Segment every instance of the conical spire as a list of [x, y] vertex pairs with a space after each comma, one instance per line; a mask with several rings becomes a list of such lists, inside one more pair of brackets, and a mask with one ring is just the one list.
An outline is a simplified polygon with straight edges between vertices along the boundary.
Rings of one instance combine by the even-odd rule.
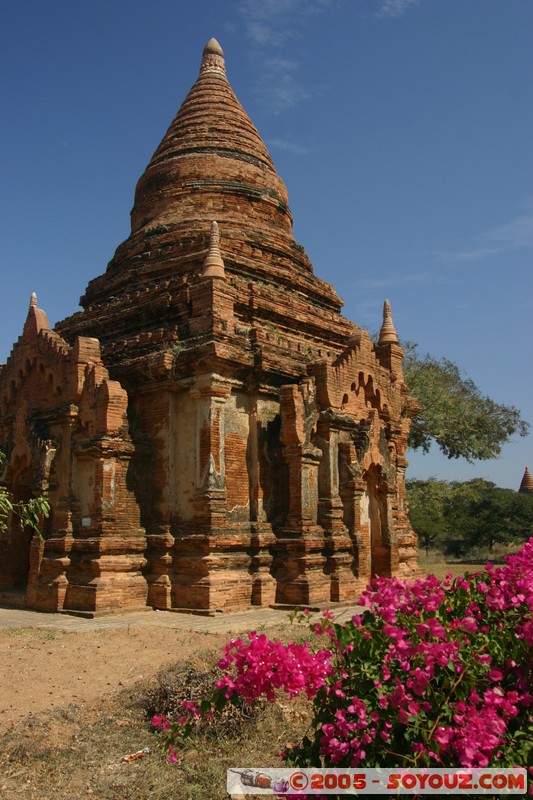
[[519, 490], [520, 493], [533, 493], [533, 478], [530, 473], [528, 467], [526, 466]]
[[37, 304], [37, 296], [35, 292], [32, 292], [30, 299], [27, 316], [24, 327], [24, 334], [28, 335], [37, 334], [42, 330], [50, 330], [50, 325], [45, 311], [39, 308]]
[[220, 246], [220, 236], [217, 222], [213, 221], [211, 225], [210, 234], [209, 247], [208, 252], [204, 260], [203, 265], [202, 277], [207, 278], [225, 278], [224, 262], [221, 255]]
[[[90, 282], [80, 303], [85, 310], [102, 308], [123, 292], [128, 296], [131, 286], [152, 288], [154, 279], [175, 281], [178, 277], [196, 279], [206, 253], [206, 235], [215, 218], [223, 231], [223, 257], [216, 255], [215, 276], [237, 274], [264, 279], [270, 284], [280, 282], [296, 289], [311, 302], [338, 313], [342, 305], [332, 286], [315, 277], [305, 250], [294, 241], [287, 191], [258, 132], [237, 98], [225, 74], [223, 50], [214, 38], [203, 49], [200, 72], [137, 184], [131, 218], [131, 234], [117, 249], [105, 272]], [[60, 325], [67, 338], [86, 334], [88, 329], [77, 317]], [[90, 329], [95, 336], [99, 335], [99, 323]], [[117, 303], [115, 322], [121, 313]]]
[[[204, 46], [199, 75], [137, 184], [131, 219], [133, 232], [161, 225], [182, 224], [191, 232], [191, 223], [199, 222], [199, 215], [203, 216], [202, 224], [215, 216], [221, 222], [240, 223], [242, 218], [250, 219], [246, 209], [253, 206], [254, 219], [271, 226], [273, 209], [277, 209], [274, 229], [292, 237], [292, 219], [288, 206], [287, 191], [258, 132], [235, 95], [226, 77], [224, 57], [220, 44], [213, 38]], [[208, 217], [206, 209], [212, 209]]]
[[380, 331], [378, 344], [380, 345], [393, 343], [398, 344], [399, 343], [396, 331], [392, 319], [391, 309], [389, 301], [385, 299], [383, 313], [383, 323]]
[[226, 74], [224, 58], [224, 54], [221, 46], [215, 38], [211, 38], [204, 48], [200, 70], [200, 78], [207, 73], [211, 73], [226, 80]]

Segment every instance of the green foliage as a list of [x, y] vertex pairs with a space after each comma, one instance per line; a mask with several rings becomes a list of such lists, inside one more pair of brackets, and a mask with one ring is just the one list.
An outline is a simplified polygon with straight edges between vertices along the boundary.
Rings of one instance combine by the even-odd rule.
[[422, 546], [427, 548], [447, 538], [451, 530], [450, 521], [447, 517], [447, 511], [451, 485], [447, 482], [431, 478], [427, 480], [410, 480], [406, 482], [409, 504], [409, 514], [412, 526], [416, 533]]
[[408, 342], [403, 344], [405, 350], [404, 365], [405, 379], [411, 394], [421, 403], [421, 410], [413, 421], [409, 441], [410, 448], [428, 452], [433, 440], [448, 458], [463, 457], [469, 461], [490, 459], [498, 456], [506, 443], [515, 435], [526, 436], [530, 425], [521, 418], [519, 410], [514, 407], [496, 403], [482, 394], [474, 382], [465, 376], [454, 363], [444, 358], [438, 360], [428, 355], [421, 356], [416, 349], [418, 345]]
[[524, 540], [533, 534], [533, 496], [516, 492], [512, 490], [499, 487], [488, 481], [477, 479], [467, 483], [459, 484], [452, 484], [452, 496], [448, 514], [458, 522], [469, 547], [487, 546], [491, 549], [495, 543], [507, 544]]
[[168, 232], [169, 229], [167, 225], [159, 224], [149, 228], [144, 232], [144, 238], [149, 238], [161, 234]]
[[7, 530], [9, 517], [12, 516], [17, 517], [21, 530], [28, 527], [43, 540], [42, 530], [41, 532], [43, 518], [48, 518], [50, 511], [50, 506], [47, 498], [43, 496], [31, 499], [25, 503], [21, 502], [14, 502], [8, 493], [5, 489], [0, 489], [0, 532]]
[[[50, 511], [50, 506], [46, 496], [40, 496], [36, 498], [32, 498], [26, 502], [16, 502], [10, 494], [5, 488], [0, 486], [0, 532], [7, 531], [10, 517], [17, 519], [21, 530], [28, 527], [42, 539], [42, 527], [43, 519], [48, 518]], [[4, 454], [0, 450], [0, 466], [5, 458]]]
[[[442, 584], [431, 576], [410, 586], [386, 579], [377, 579], [362, 597], [371, 608], [345, 625], [333, 625], [330, 632], [339, 656], [335, 676], [319, 691], [314, 702], [313, 738], [308, 737], [288, 752], [287, 761], [296, 766], [349, 766], [360, 765], [388, 767], [477, 765], [506, 766], [530, 764], [533, 753], [533, 721], [527, 689], [531, 676], [530, 648], [531, 636], [527, 613], [527, 595], [531, 588], [531, 549], [533, 542], [527, 543], [522, 552], [508, 561], [508, 566]], [[506, 706], [507, 700], [516, 701], [524, 689], [522, 708]]]
[[[375, 578], [358, 601], [367, 609], [342, 624], [335, 624], [333, 612], [323, 611], [321, 622], [311, 621], [306, 646], [270, 640], [253, 632], [227, 643], [219, 667], [226, 672], [208, 697], [201, 702], [181, 701], [182, 717], [171, 720], [164, 715], [153, 716], [152, 724], [161, 734], [168, 749], [168, 760], [175, 763], [187, 737], [204, 737], [206, 716], [210, 723], [235, 701], [278, 703], [281, 691], [293, 698], [305, 691], [312, 704], [312, 718], [306, 733], [298, 744], [289, 745], [281, 757], [291, 767], [362, 768], [442, 768], [531, 767], [533, 763], [532, 669], [533, 623], [529, 612], [533, 601], [533, 538], [517, 554], [507, 557], [503, 568], [488, 564], [485, 570], [467, 577], [440, 581], [432, 575], [409, 584], [394, 578]], [[299, 621], [309, 620], [309, 610], [294, 616]]]
[[463, 552], [475, 547], [492, 547], [497, 543], [505, 545], [522, 542], [533, 534], [533, 496], [498, 487], [494, 483], [481, 479], [474, 479], [465, 483], [441, 481], [431, 478], [426, 481], [418, 480], [407, 481], [407, 489], [411, 522], [415, 531], [426, 548], [434, 544], [445, 544]]

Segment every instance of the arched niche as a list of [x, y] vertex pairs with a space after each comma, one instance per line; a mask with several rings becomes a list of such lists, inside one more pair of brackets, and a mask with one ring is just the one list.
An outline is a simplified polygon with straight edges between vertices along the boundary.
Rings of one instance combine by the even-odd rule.
[[366, 484], [364, 495], [362, 501], [368, 516], [368, 522], [370, 541], [371, 577], [380, 576], [388, 577], [392, 575], [391, 548], [389, 524], [388, 494], [381, 489], [383, 480], [381, 466], [372, 463], [365, 472], [363, 478]]

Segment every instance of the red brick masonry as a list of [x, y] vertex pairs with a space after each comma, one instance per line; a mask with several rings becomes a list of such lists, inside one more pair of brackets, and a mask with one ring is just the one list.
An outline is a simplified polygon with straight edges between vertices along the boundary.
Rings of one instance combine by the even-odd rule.
[[303, 248], [294, 240], [286, 190], [259, 135], [228, 84], [221, 47], [212, 39], [204, 50], [200, 74], [137, 185], [130, 236], [118, 248], [105, 273], [91, 281], [81, 301], [82, 309], [52, 329], [33, 295], [24, 330], [0, 374], [0, 444], [7, 455], [3, 481], [18, 500], [47, 491], [53, 510], [42, 543], [13, 527], [0, 537], [0, 599], [41, 609], [98, 612], [143, 606], [204, 611], [260, 605], [325, 603], [356, 598], [372, 574], [409, 576], [416, 572], [416, 538], [408, 521], [404, 490], [405, 458], [410, 420], [416, 408], [402, 378], [402, 354], [387, 302], [378, 344], [339, 312], [343, 305], [331, 285], [316, 277]]

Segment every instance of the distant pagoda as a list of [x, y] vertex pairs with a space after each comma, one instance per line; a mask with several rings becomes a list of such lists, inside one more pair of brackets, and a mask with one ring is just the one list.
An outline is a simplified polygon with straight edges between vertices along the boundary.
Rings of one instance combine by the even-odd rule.
[[523, 493], [533, 493], [533, 478], [530, 473], [528, 467], [526, 466], [518, 492]]

